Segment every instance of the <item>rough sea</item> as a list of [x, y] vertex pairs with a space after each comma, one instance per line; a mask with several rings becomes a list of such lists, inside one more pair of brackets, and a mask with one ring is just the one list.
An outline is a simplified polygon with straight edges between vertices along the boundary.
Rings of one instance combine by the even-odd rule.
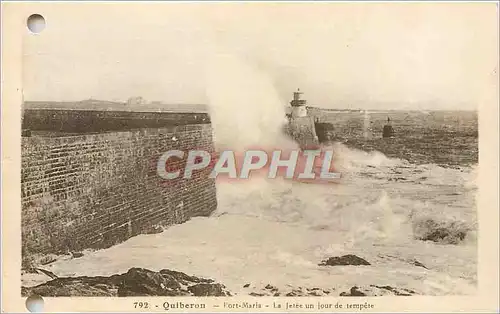
[[[354, 286], [360, 287], [374, 285], [408, 289], [420, 295], [442, 295], [475, 294], [477, 284], [477, 265], [476, 170], [478, 159], [478, 125], [476, 112], [412, 111], [311, 111], [310, 114], [334, 125], [335, 137], [330, 145], [334, 152], [334, 165], [343, 175], [340, 184], [307, 184], [294, 181], [254, 179], [237, 182], [218, 182], [217, 187], [218, 210], [209, 217], [195, 217], [185, 223], [172, 226], [158, 234], [140, 235], [107, 249], [85, 253], [81, 258], [57, 261], [46, 267], [58, 276], [109, 275], [127, 272], [131, 267], [141, 267], [156, 271], [167, 268], [206, 278], [211, 278], [225, 285], [234, 294], [246, 295], [253, 290], [262, 291], [268, 284], [283, 292], [291, 289], [314, 288], [347, 291]], [[227, 147], [237, 150], [260, 145], [289, 148], [297, 145], [282, 135], [287, 100], [278, 95], [272, 79], [264, 72], [230, 55], [219, 55], [207, 65], [207, 96], [216, 147]], [[369, 266], [318, 266], [324, 259], [352, 254], [369, 261]], [[396, 133], [394, 139], [382, 139], [382, 129], [389, 117]], [[328, 104], [328, 108], [342, 108], [341, 104]], [[23, 285], [30, 285], [27, 277]]]
[[[475, 294], [477, 282], [477, 249], [476, 236], [477, 224], [475, 198], [477, 188], [475, 184], [478, 153], [476, 112], [416, 112], [391, 111], [377, 112], [362, 111], [358, 112], [316, 112], [322, 121], [334, 123], [336, 136], [331, 145], [335, 153], [334, 163], [342, 172], [341, 184], [306, 184], [292, 181], [256, 179], [237, 183], [217, 183], [218, 210], [210, 217], [196, 217], [183, 224], [170, 227], [160, 234], [140, 235], [108, 249], [86, 253], [82, 258], [56, 261], [46, 268], [59, 276], [108, 275], [126, 272], [130, 267], [142, 267], [154, 270], [168, 268], [203, 277], [212, 278], [224, 284], [234, 293], [247, 294], [246, 283], [258, 288], [269, 284], [282, 290], [292, 287], [327, 288], [344, 291], [353, 286], [384, 285], [412, 290], [421, 295]], [[324, 258], [353, 254], [370, 262], [371, 266], [348, 266], [326, 267], [318, 265]], [[383, 139], [381, 133], [388, 116], [395, 131], [395, 139]], [[23, 283], [30, 286], [29, 279]]]

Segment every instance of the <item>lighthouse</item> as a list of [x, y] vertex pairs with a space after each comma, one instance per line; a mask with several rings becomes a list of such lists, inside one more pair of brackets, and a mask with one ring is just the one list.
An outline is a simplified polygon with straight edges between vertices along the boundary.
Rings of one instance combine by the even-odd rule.
[[307, 112], [306, 105], [307, 104], [306, 100], [302, 99], [302, 97], [303, 93], [302, 93], [299, 88], [295, 93], [294, 91], [293, 99], [290, 103], [292, 107], [292, 111], [291, 114], [292, 118], [302, 117], [306, 117], [307, 116]]

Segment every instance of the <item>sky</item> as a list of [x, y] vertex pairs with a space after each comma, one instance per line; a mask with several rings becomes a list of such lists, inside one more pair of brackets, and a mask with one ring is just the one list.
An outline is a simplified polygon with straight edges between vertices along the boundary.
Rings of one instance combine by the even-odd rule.
[[123, 3], [37, 3], [37, 12], [45, 17], [47, 25], [43, 32], [35, 35], [26, 30], [23, 40], [23, 91], [25, 100], [67, 101], [93, 99], [124, 101], [133, 96], [141, 96], [148, 100], [169, 103], [207, 103], [207, 78], [214, 79], [218, 74], [205, 72], [218, 70], [206, 65], [214, 55], [225, 55], [237, 58], [247, 66], [255, 68], [268, 77], [280, 98], [286, 104], [290, 100], [292, 92], [299, 87], [310, 105], [327, 108], [378, 109], [473, 109], [488, 90], [497, 85], [498, 51], [497, 6], [493, 3], [259, 3]]

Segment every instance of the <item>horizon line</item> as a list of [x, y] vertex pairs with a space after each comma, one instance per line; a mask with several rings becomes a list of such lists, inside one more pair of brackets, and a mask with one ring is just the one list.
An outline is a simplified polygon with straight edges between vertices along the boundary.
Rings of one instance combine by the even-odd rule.
[[[200, 103], [190, 103], [174, 102], [170, 103], [161, 101], [151, 101], [140, 104], [129, 104], [128, 101], [94, 99], [90, 98], [91, 99], [73, 100], [23, 100], [22, 105], [50, 103], [58, 104], [79, 103], [100, 103], [98, 102], [123, 105], [124, 107], [118, 109], [129, 109], [127, 111], [131, 111], [145, 109], [152, 110], [173, 109], [169, 108], [155, 107], [160, 105], [171, 106], [201, 106], [206, 108], [208, 112], [210, 107], [208, 104]], [[477, 112], [479, 109], [458, 109], [448, 108], [438, 109], [434, 108], [430, 109], [420, 108], [353, 108], [340, 107], [332, 108], [307, 105], [306, 108], [311, 109], [330, 111], [421, 111], [434, 111], [438, 112], [447, 111], [468, 111]], [[100, 110], [92, 107], [85, 108], [57, 107], [50, 108], [49, 107], [37, 107], [33, 108], [22, 108], [25, 109], [66, 110]], [[101, 108], [104, 110], [112, 111], [119, 108]], [[290, 104], [284, 104], [283, 108], [291, 108]], [[142, 106], [145, 108], [136, 108]], [[193, 108], [184, 108], [188, 110]], [[183, 108], [175, 108], [179, 110]], [[119, 112], [123, 110], [115, 110]]]

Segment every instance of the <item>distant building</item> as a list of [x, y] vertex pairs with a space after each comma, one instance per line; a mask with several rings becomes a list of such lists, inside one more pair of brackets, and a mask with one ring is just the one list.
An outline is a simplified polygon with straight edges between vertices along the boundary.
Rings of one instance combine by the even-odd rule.
[[143, 97], [137, 96], [139, 97], [130, 97], [127, 101], [127, 105], [142, 105], [146, 103], [146, 102]]

